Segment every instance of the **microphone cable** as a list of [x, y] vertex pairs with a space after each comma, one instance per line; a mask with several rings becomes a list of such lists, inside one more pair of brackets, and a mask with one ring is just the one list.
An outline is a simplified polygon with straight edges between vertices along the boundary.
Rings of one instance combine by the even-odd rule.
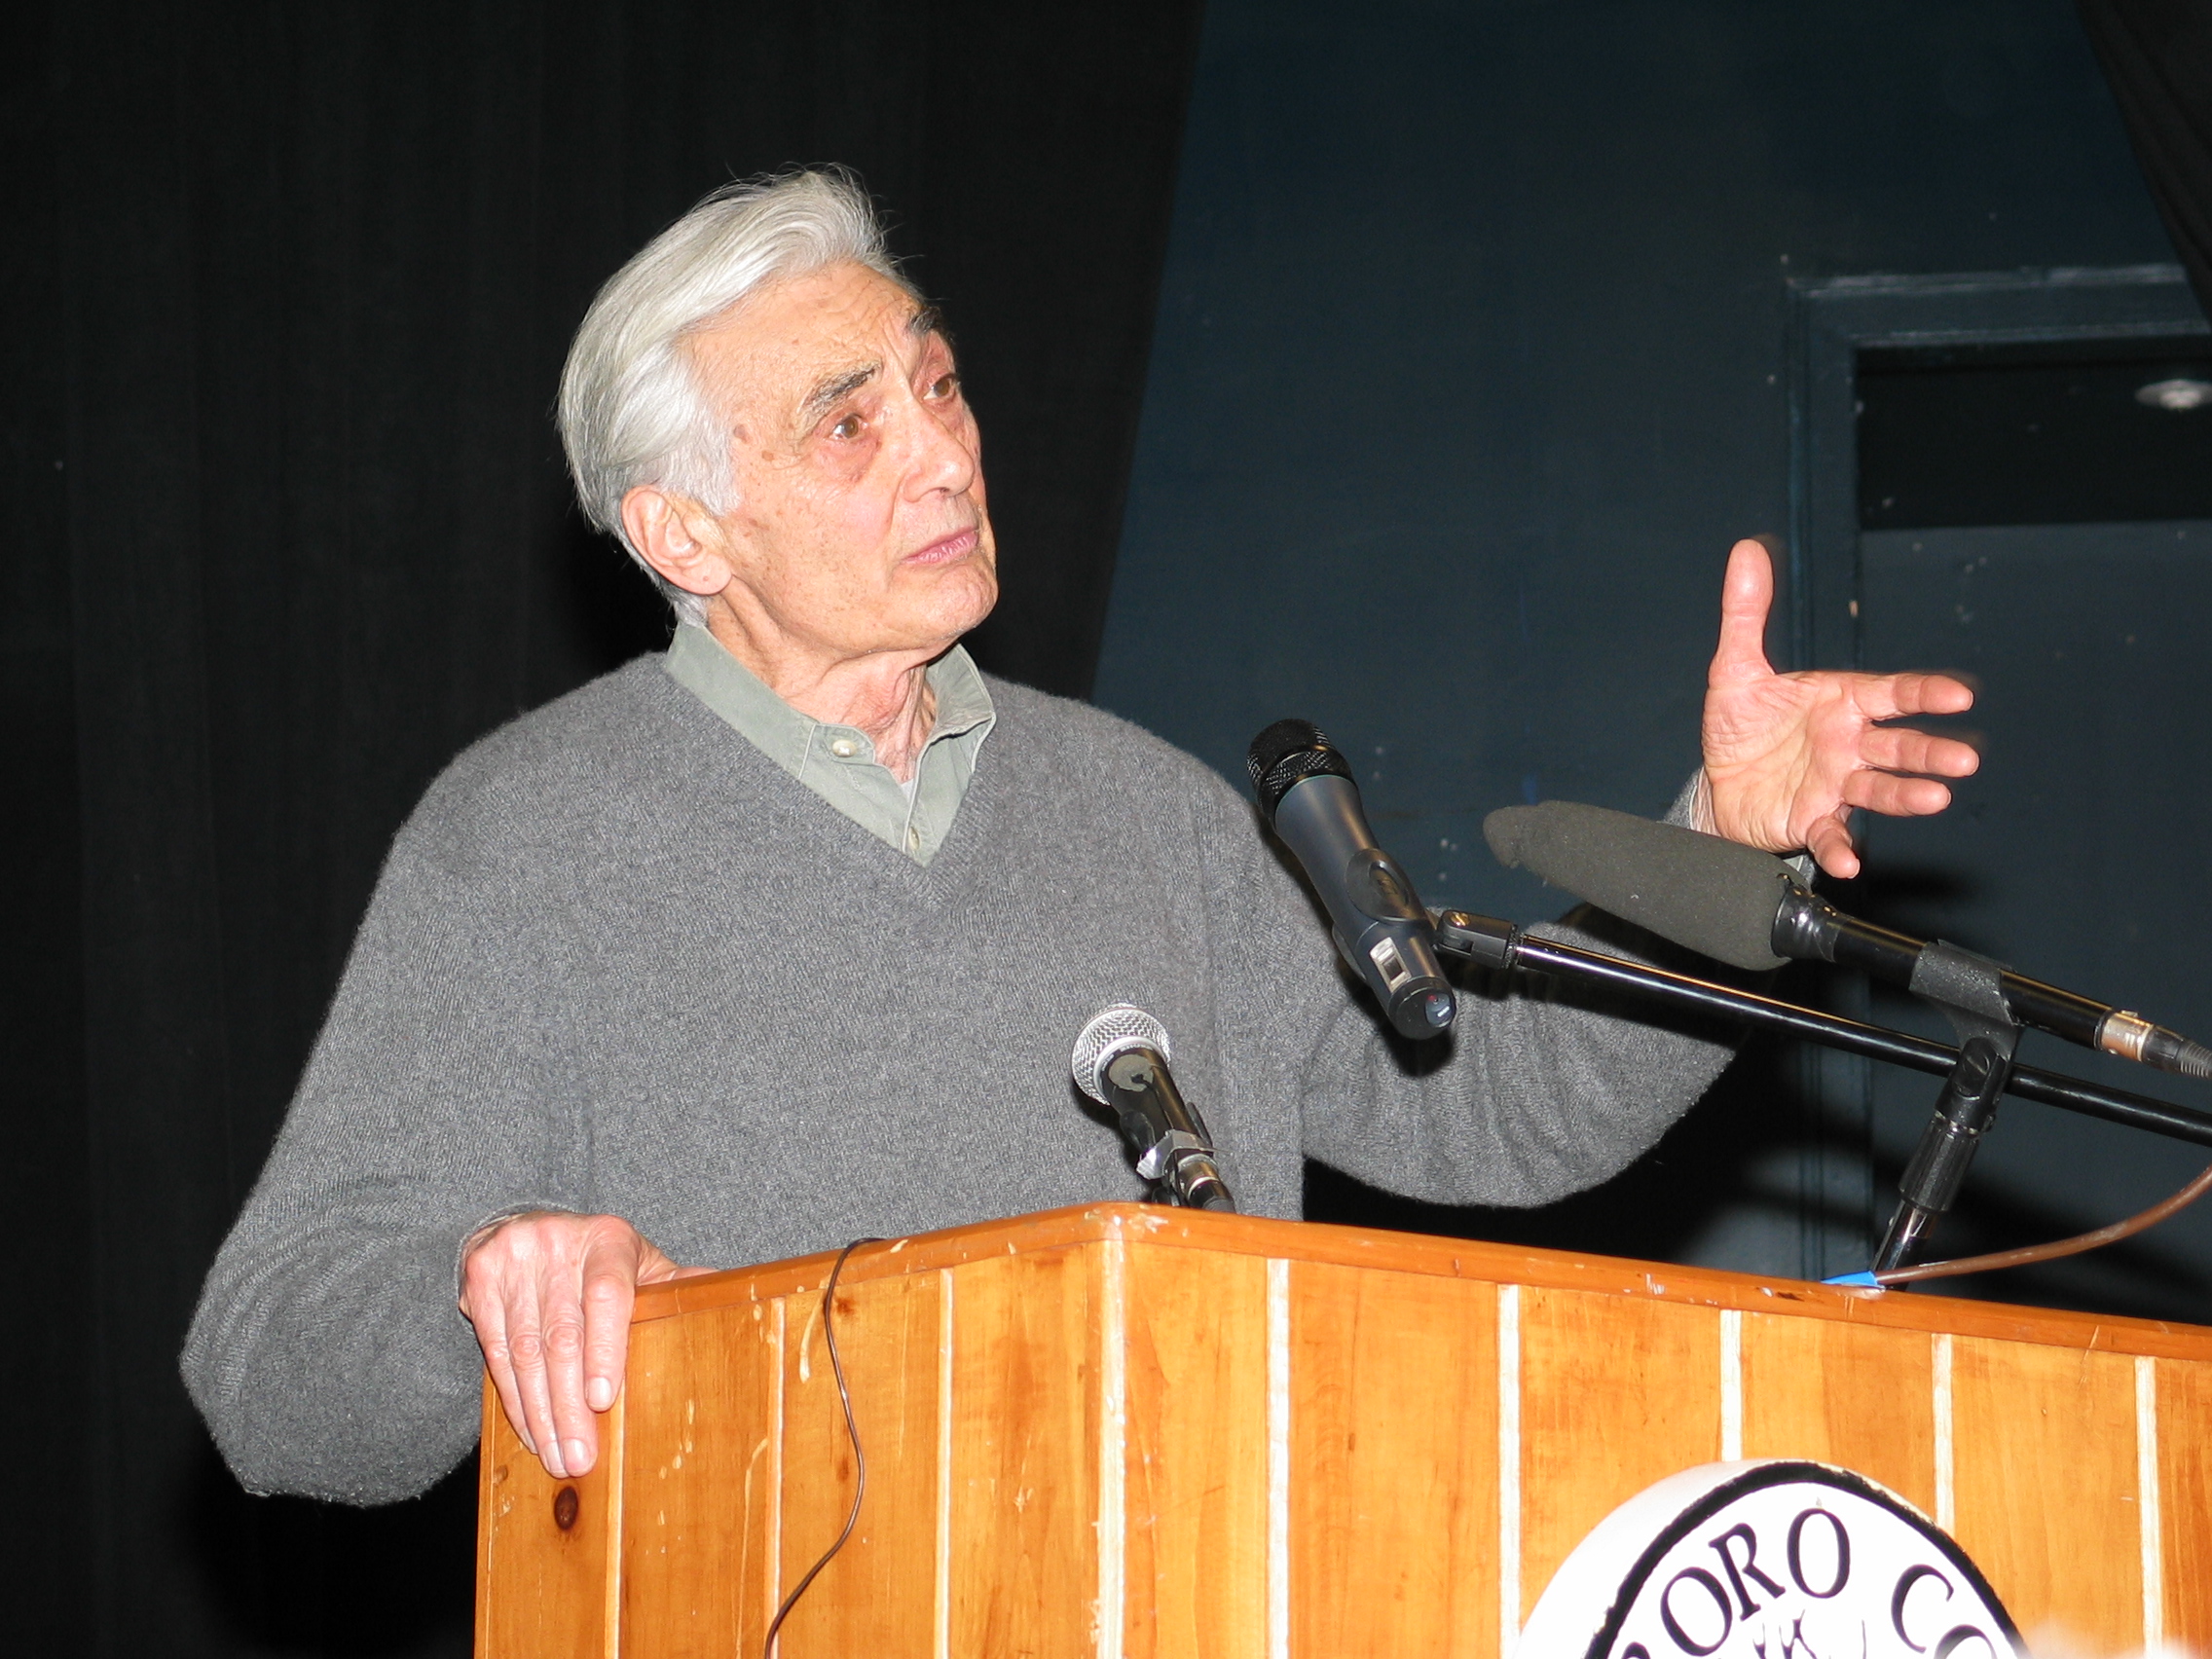
[[2189, 1206], [2212, 1188], [2212, 1164], [2208, 1166], [2183, 1188], [2157, 1203], [2126, 1219], [2090, 1232], [2047, 1243], [1928, 1264], [1884, 1270], [1868, 1275], [1883, 1287], [1926, 1280], [2039, 1264], [2091, 1251], [2146, 1231]]
[[848, 1242], [837, 1256], [826, 1283], [822, 1301], [823, 1332], [855, 1462], [855, 1488], [850, 1512], [837, 1537], [785, 1597], [768, 1627], [763, 1641], [763, 1659], [775, 1659], [780, 1629], [807, 1589], [846, 1544], [856, 1528], [866, 1490], [866, 1461], [833, 1328], [834, 1295], [840, 1274], [853, 1252], [862, 1245], [885, 1241], [878, 1237], [861, 1237]]

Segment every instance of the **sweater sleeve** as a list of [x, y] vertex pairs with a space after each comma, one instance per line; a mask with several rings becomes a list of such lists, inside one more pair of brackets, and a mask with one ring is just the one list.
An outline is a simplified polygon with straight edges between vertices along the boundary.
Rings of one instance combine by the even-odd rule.
[[[1666, 1010], [1597, 989], [1521, 974], [1466, 981], [1457, 1019], [1446, 1037], [1412, 1045], [1387, 1030], [1368, 994], [1338, 962], [1326, 920], [1299, 878], [1252, 828], [1248, 810], [1208, 857], [1236, 891], [1223, 897], [1240, 940], [1229, 959], [1246, 980], [1234, 994], [1238, 1006], [1269, 1011], [1264, 1026], [1225, 1034], [1225, 1043], [1246, 1048], [1240, 1063], [1296, 1098], [1305, 1153], [1375, 1186], [1432, 1202], [1527, 1206], [1543, 1203], [1602, 1182], [1641, 1156], [1710, 1087], [1733, 1056], [1733, 1031], [1682, 1023]], [[1586, 908], [1534, 933], [1648, 961], [1667, 949], [1646, 934]], [[1668, 818], [1685, 823], [1691, 793], [1686, 789]]]
[[574, 1138], [564, 1133], [544, 1022], [524, 986], [545, 983], [549, 949], [533, 936], [531, 897], [445, 836], [424, 831], [421, 813], [394, 846], [287, 1119], [258, 1183], [209, 1272], [181, 1361], [185, 1381], [226, 1459], [245, 1487], [371, 1504], [417, 1494], [459, 1462], [477, 1438], [481, 1363], [472, 1331], [456, 1306], [455, 1266], [461, 1241], [490, 1214], [521, 1207], [575, 1207]]

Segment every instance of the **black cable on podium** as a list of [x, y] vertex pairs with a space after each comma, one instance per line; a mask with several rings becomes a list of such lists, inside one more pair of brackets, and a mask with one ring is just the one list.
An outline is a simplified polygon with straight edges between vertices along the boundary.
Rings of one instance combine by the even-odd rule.
[[763, 1638], [763, 1659], [775, 1659], [778, 1637], [782, 1626], [802, 1596], [850, 1538], [857, 1525], [866, 1492], [866, 1461], [833, 1327], [835, 1288], [849, 1258], [862, 1245], [885, 1241], [878, 1237], [859, 1237], [847, 1243], [838, 1254], [826, 1282], [822, 1303], [824, 1336], [854, 1458], [856, 1491], [842, 1530], [782, 1601]]

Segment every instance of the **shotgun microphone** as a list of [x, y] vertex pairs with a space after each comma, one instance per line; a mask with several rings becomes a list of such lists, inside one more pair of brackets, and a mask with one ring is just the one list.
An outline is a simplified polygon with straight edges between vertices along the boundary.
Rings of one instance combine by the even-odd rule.
[[1329, 913], [1339, 950], [1375, 994], [1396, 1031], [1410, 1039], [1433, 1038], [1451, 1024], [1457, 1008], [1437, 955], [1432, 922], [1402, 866], [1378, 846], [1364, 815], [1349, 762], [1311, 722], [1287, 719], [1264, 728], [1249, 746], [1247, 764], [1264, 816], [1295, 857]]
[[[1849, 916], [1805, 887], [1782, 860], [1717, 836], [1583, 804], [1547, 802], [1497, 810], [1485, 819], [1484, 835], [1497, 858], [1676, 943], [1738, 968], [1765, 971], [1792, 959], [1835, 962], [1943, 1001], [1941, 974], [1952, 949]], [[2004, 970], [1999, 984], [2012, 1020], [2154, 1068], [2190, 1077], [2212, 1078], [2212, 1050], [2126, 1011]]]

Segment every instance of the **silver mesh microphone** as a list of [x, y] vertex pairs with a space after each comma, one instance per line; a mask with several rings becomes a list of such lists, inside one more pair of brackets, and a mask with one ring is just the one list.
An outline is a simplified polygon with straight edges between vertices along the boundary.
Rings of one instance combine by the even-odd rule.
[[1115, 1058], [1134, 1048], [1149, 1048], [1164, 1062], [1172, 1059], [1169, 1034], [1157, 1018], [1130, 1004], [1116, 1004], [1100, 1011], [1084, 1027], [1076, 1040], [1070, 1063], [1075, 1083], [1091, 1098], [1103, 1105], [1114, 1105], [1101, 1073]]
[[1170, 1046], [1165, 1028], [1154, 1016], [1130, 1005], [1117, 1004], [1100, 1011], [1082, 1028], [1071, 1055], [1071, 1075], [1087, 1095], [1115, 1111], [1123, 1133], [1137, 1155], [1137, 1171], [1166, 1201], [1191, 1207], [1234, 1212], [1235, 1206], [1219, 1170], [1209, 1132], [1198, 1112], [1184, 1101], [1168, 1068]]

